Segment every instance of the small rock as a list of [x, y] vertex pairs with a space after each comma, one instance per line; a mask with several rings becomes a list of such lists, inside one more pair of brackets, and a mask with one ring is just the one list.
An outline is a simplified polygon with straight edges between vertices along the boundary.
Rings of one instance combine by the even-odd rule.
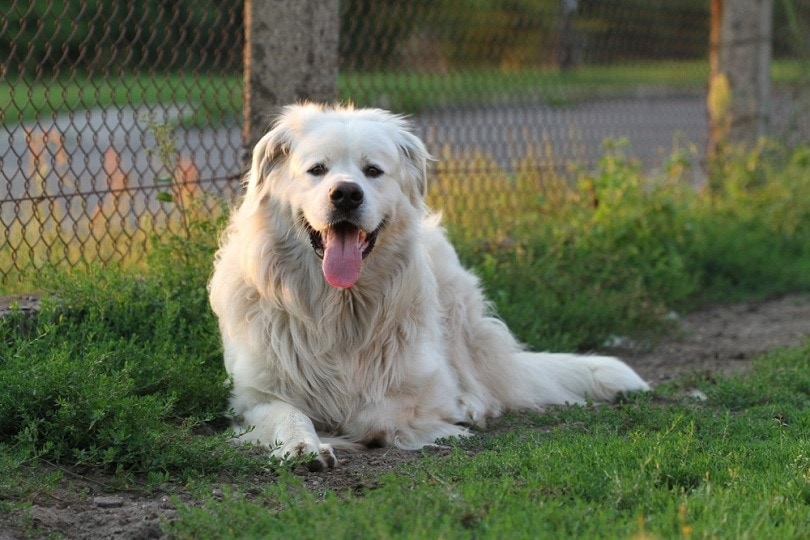
[[611, 335], [603, 341], [603, 347], [610, 349], [617, 349], [636, 350], [641, 348], [638, 342], [626, 336]]
[[102, 508], [118, 508], [124, 506], [124, 500], [119, 497], [110, 496], [110, 497], [94, 497], [94, 503], [97, 507]]
[[708, 400], [708, 396], [705, 393], [698, 389], [693, 388], [685, 392], [686, 397], [699, 401], [704, 401]]

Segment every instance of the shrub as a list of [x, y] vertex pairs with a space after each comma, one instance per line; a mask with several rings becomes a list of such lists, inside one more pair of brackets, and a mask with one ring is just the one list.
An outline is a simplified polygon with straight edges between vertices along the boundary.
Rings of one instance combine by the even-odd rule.
[[[483, 155], [469, 158], [471, 173], [462, 179], [449, 177], [439, 168], [433, 196], [444, 203], [446, 222], [464, 260], [480, 274], [499, 312], [523, 340], [540, 349], [597, 348], [609, 334], [658, 332], [665, 326], [664, 315], [672, 309], [685, 309], [700, 301], [810, 289], [810, 176], [806, 173], [810, 159], [808, 147], [788, 149], [767, 142], [727, 163], [718, 191], [692, 187], [693, 169], [684, 152], [676, 152], [658, 174], [646, 174], [635, 160], [628, 158], [626, 144], [609, 142], [603, 159], [591, 170], [577, 170], [571, 183], [527, 158], [511, 178]], [[485, 204], [494, 215], [488, 221]], [[483, 199], [478, 193], [495, 194]]]

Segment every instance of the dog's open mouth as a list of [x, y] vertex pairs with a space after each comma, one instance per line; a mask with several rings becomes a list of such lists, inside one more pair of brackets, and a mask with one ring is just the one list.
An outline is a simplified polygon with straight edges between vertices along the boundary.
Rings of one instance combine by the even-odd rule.
[[330, 285], [340, 288], [348, 288], [353, 286], [359, 278], [363, 260], [371, 253], [382, 225], [370, 233], [347, 221], [341, 221], [322, 231], [317, 231], [310, 224], [306, 223], [312, 247], [316, 255], [323, 260], [322, 267], [325, 278]]

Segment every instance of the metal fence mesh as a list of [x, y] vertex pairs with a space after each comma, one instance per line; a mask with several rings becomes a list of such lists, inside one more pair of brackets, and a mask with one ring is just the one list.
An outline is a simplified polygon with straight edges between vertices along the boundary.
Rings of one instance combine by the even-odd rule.
[[178, 223], [177, 206], [162, 202], [168, 192], [179, 198], [203, 189], [227, 197], [238, 186], [241, 112], [241, 6], [217, 2], [132, 2], [73, 0], [64, 2], [12, 0], [0, 28], [1, 96], [3, 135], [0, 139], [0, 227], [3, 231], [0, 280], [8, 281], [21, 272], [53, 265], [77, 266], [93, 261], [105, 264], [137, 259], [143, 255], [151, 233]]
[[[194, 194], [214, 214], [219, 198], [230, 200], [239, 193], [242, 170], [242, 5], [214, 0], [137, 2], [110, 0], [9, 0], [0, 29], [0, 162], [0, 284], [12, 284], [20, 275], [53, 265], [117, 264], [141, 258], [152, 235], [181, 225], [178, 204]], [[509, 206], [509, 196], [492, 179], [530, 171], [541, 189], [549, 191], [570, 163], [593, 164], [605, 138], [628, 138], [631, 152], [651, 168], [672, 150], [673, 140], [690, 147], [699, 163], [707, 139], [705, 109], [709, 10], [706, 0], [521, 0], [506, 2], [344, 0], [341, 4], [340, 99], [411, 113], [418, 130], [438, 158], [433, 205], [443, 205], [443, 197], [470, 201], [470, 209], [487, 209], [495, 229]], [[803, 2], [781, 2], [776, 5], [773, 43], [777, 72], [773, 122], [774, 132], [790, 143], [810, 136], [808, 108], [805, 29], [810, 28], [810, 7]]]

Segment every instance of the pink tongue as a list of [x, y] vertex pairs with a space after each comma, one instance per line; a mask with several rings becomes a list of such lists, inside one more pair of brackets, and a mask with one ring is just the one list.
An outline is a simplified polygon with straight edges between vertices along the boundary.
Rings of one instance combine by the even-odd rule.
[[327, 281], [332, 287], [345, 288], [352, 287], [358, 280], [362, 264], [362, 251], [358, 248], [359, 240], [359, 229], [352, 227], [331, 227], [327, 230], [324, 245], [323, 265], [322, 270]]

